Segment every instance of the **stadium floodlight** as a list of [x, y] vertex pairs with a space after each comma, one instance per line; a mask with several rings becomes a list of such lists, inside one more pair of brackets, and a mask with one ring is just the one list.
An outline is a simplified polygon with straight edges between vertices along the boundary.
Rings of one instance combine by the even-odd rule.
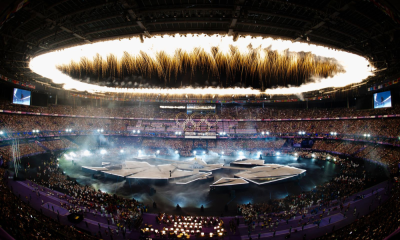
[[140, 133], [140, 130], [138, 130], [137, 133]]
[[295, 156], [299, 156], [298, 155], [297, 151], [296, 153], [294, 153]]
[[86, 150], [85, 150], [83, 154], [85, 155], [83, 156], [87, 156], [91, 155], [90, 151]]
[[196, 155], [197, 151], [193, 151], [193, 154]]
[[105, 130], [101, 129], [101, 133], [102, 132]]
[[327, 156], [328, 161], [330, 158], [330, 156]]
[[279, 156], [280, 156], [280, 152], [277, 152], [276, 155]]
[[138, 150], [138, 152], [140, 155], [142, 151], [140, 150]]
[[178, 154], [180, 152], [177, 150], [176, 149], [175, 154]]
[[264, 132], [260, 133], [263, 135], [264, 135]]
[[244, 154], [241, 150], [239, 153], [239, 155], [243, 155]]
[[2, 131], [0, 131], [0, 135], [3, 135], [5, 133]]
[[269, 135], [270, 134], [268, 130], [266, 133], [266, 135]]
[[203, 151], [203, 154], [206, 154], [206, 151]]
[[315, 154], [312, 154], [312, 158], [315, 158]]
[[259, 152], [257, 152], [257, 155], [261, 155], [262, 154], [259, 150]]
[[156, 153], [159, 154], [160, 152], [160, 150], [157, 150]]
[[136, 130], [133, 130], [133, 133], [136, 133]]
[[224, 151], [222, 151], [221, 153], [223, 156], [224, 152]]
[[368, 135], [364, 134], [362, 135], [365, 137]]
[[370, 134], [367, 134], [367, 137], [370, 137]]
[[105, 149], [101, 149], [100, 153], [102, 154], [106, 154], [106, 150]]
[[297, 133], [300, 135], [303, 133], [300, 131]]
[[125, 151], [122, 149], [121, 148], [120, 153], [123, 153]]
[[332, 159], [336, 162], [336, 158]]

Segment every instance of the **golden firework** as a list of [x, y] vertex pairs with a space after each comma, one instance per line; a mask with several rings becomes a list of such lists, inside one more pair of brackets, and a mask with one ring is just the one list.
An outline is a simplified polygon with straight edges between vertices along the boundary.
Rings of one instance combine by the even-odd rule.
[[[166, 95], [179, 97], [186, 96], [212, 97], [217, 96], [258, 95], [262, 93], [273, 95], [278, 94], [295, 94], [327, 88], [338, 88], [353, 84], [357, 84], [372, 75], [369, 61], [361, 56], [346, 52], [306, 43], [288, 41], [284, 40], [249, 36], [244, 36], [234, 41], [231, 36], [224, 35], [186, 34], [185, 37], [176, 33], [175, 35], [154, 36], [143, 41], [135, 37], [124, 39], [107, 41], [72, 47], [67, 49], [47, 53], [33, 58], [30, 63], [30, 68], [39, 75], [51, 79], [54, 83], [62, 84], [64, 89], [72, 89], [94, 93], [111, 93], [134, 94], [138, 97], [154, 97]], [[93, 84], [93, 80], [100, 82], [104, 79], [125, 78], [133, 75], [148, 78], [157, 78], [165, 83], [164, 87], [145, 87], [141, 86], [133, 88], [119, 87], [109, 87]], [[190, 75], [191, 79], [197, 78], [194, 74], [200, 72], [204, 74], [201, 78], [212, 78], [220, 81], [217, 87], [194, 88], [182, 86], [177, 88], [167, 88], [169, 82], [178, 78], [180, 74]], [[231, 87], [238, 81], [253, 86], [261, 86], [258, 89]], [[91, 82], [87, 83], [76, 79], [82, 79], [90, 76]]]
[[301, 83], [307, 80], [312, 76], [324, 78], [331, 77], [345, 70], [333, 59], [319, 57], [311, 53], [295, 53], [287, 51], [280, 52], [266, 48], [253, 48], [250, 43], [246, 52], [239, 51], [236, 47], [231, 46], [229, 52], [223, 52], [217, 47], [212, 47], [211, 51], [206, 51], [200, 48], [196, 48], [191, 51], [186, 51], [178, 48], [172, 56], [162, 51], [156, 52], [153, 57], [143, 51], [135, 55], [128, 53], [128, 49], [121, 57], [111, 54], [104, 57], [97, 53], [93, 58], [82, 57], [78, 62], [72, 61], [68, 64], [57, 65], [58, 70], [71, 76], [79, 79], [90, 77], [99, 80], [110, 78], [123, 78], [127, 76], [138, 75], [148, 78], [155, 76], [167, 83], [173, 79], [177, 79], [179, 74], [184, 74], [189, 73], [193, 77], [195, 73], [199, 71], [206, 74], [210, 77], [220, 79], [220, 75], [226, 75], [226, 85], [239, 80], [246, 82], [257, 80], [267, 86], [273, 83], [280, 85], [287, 85], [291, 79], [297, 83]]

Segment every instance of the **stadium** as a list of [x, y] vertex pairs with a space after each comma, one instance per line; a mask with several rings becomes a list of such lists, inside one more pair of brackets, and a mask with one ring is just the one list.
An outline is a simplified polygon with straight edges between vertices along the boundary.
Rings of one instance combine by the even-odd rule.
[[166, 1], [152, 0], [2, 0], [0, 6], [0, 239], [224, 239], [228, 240], [273, 239], [398, 239], [400, 235], [400, 57], [400, 3], [394, 0], [210, 0]]

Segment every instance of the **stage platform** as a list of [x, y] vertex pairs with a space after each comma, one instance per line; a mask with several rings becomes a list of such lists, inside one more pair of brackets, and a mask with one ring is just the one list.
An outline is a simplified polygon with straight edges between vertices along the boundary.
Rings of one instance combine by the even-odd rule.
[[210, 184], [210, 189], [211, 191], [230, 190], [245, 189], [249, 186], [249, 182], [241, 178], [221, 178], [215, 182], [211, 185]]
[[260, 166], [264, 165], [264, 160], [260, 160], [252, 159], [242, 158], [244, 159], [239, 159], [229, 164], [232, 166], [250, 167], [255, 166]]
[[233, 176], [241, 178], [259, 185], [270, 183], [278, 181], [291, 180], [297, 179], [303, 177], [305, 174], [306, 170], [301, 169], [288, 166], [281, 165], [275, 164], [266, 164], [263, 166], [255, 167], [242, 172], [238, 173]]
[[180, 161], [164, 159], [156, 159], [156, 163], [164, 163], [166, 164], [153, 165], [140, 159], [142, 161], [126, 161], [120, 165], [109, 165], [101, 167], [82, 167], [83, 170], [92, 174], [98, 174], [105, 178], [121, 181], [125, 180], [130, 184], [140, 181], [151, 181], [178, 184], [187, 184], [201, 181], [205, 182], [214, 180], [213, 171], [222, 169], [227, 170], [235, 170], [231, 174], [232, 176], [219, 179], [210, 185], [211, 189], [221, 188], [232, 189], [238, 189], [247, 187], [250, 182], [259, 185], [280, 181], [292, 180], [304, 176], [306, 170], [296, 168], [277, 164], [264, 164], [264, 160], [246, 159], [240, 159], [233, 162], [228, 167], [221, 164], [208, 164], [200, 158], [194, 158], [186, 161]]

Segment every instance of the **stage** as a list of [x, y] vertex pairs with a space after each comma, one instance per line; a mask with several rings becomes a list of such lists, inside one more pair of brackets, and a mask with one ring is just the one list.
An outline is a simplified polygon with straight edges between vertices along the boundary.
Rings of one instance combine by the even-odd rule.
[[[244, 184], [250, 183], [260, 185], [280, 181], [286, 181], [300, 178], [305, 175], [306, 170], [293, 167], [276, 164], [265, 164], [264, 160], [244, 159], [239, 159], [230, 163], [230, 166], [224, 166], [221, 164], [208, 164], [200, 158], [195, 158], [184, 161], [176, 161], [158, 158], [157, 162], [161, 164], [153, 165], [143, 161], [126, 161], [121, 164], [111, 164], [101, 167], [94, 167], [82, 166], [82, 170], [94, 174], [99, 174], [105, 178], [120, 181], [125, 180], [130, 184], [138, 180], [150, 182], [160, 182], [172, 184], [189, 184], [197, 181], [216, 180], [211, 186], [216, 187], [219, 189], [226, 188], [231, 190], [233, 185], [238, 185], [238, 188], [242, 188]], [[234, 171], [229, 178], [214, 179], [213, 173], [222, 169], [229, 169]], [[225, 184], [220, 184], [225, 181], [230, 182]], [[233, 179], [238, 178], [238, 180]]]

